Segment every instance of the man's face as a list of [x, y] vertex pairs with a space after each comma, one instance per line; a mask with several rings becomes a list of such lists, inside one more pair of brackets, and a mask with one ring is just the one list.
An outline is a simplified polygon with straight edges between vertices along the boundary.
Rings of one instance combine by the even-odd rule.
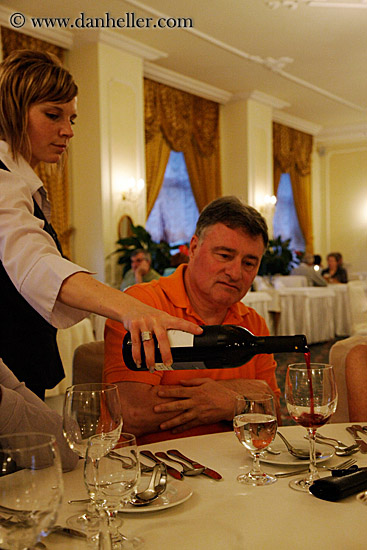
[[145, 253], [141, 252], [132, 257], [131, 260], [131, 267], [133, 271], [137, 271], [136, 270], [143, 262], [147, 262], [149, 266], [149, 262], [145, 259], [144, 254]]
[[252, 237], [240, 229], [231, 229], [221, 223], [218, 223], [206, 229], [200, 239], [194, 234], [190, 244], [190, 261], [187, 271], [188, 283], [192, 292], [208, 302], [216, 306], [228, 307], [237, 302], [247, 293], [257, 273], [264, 250], [264, 243], [261, 235]]

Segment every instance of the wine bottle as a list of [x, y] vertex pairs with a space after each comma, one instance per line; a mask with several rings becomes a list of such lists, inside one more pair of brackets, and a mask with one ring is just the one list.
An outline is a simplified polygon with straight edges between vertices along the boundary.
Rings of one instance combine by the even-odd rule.
[[[280, 352], [298, 352], [303, 353], [308, 352], [307, 341], [305, 335], [285, 336], [255, 336], [248, 330], [242, 327], [234, 325], [208, 325], [202, 326], [203, 332], [200, 336], [176, 330], [168, 330], [167, 334], [170, 342], [173, 364], [169, 366], [163, 364], [158, 344], [154, 335], [153, 339], [155, 344], [155, 370], [184, 370], [230, 368], [242, 366], [258, 354], [268, 354]], [[130, 370], [139, 371], [148, 371], [145, 360], [143, 345], [141, 347], [142, 362], [140, 367], [135, 363], [132, 356], [132, 349], [131, 334], [127, 332], [123, 341], [123, 358], [126, 365]]]

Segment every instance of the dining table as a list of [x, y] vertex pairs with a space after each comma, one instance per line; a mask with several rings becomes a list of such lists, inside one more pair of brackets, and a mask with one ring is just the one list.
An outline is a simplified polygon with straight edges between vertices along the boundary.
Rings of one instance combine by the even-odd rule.
[[[223, 477], [219, 481], [203, 475], [175, 480], [169, 476], [166, 492], [168, 496], [166, 504], [148, 506], [118, 513], [123, 522], [121, 531], [130, 537], [136, 536], [143, 540], [142, 550], [246, 550], [282, 549], [303, 550], [318, 546], [324, 550], [365, 549], [367, 545], [366, 532], [367, 508], [353, 495], [336, 502], [323, 501], [309, 493], [295, 491], [289, 487], [290, 478], [280, 478], [269, 486], [248, 486], [237, 482], [237, 475], [250, 470], [252, 460], [245, 448], [240, 444], [232, 430], [226, 432], [164, 441], [140, 447], [155, 452], [177, 449], [183, 454], [220, 473]], [[59, 524], [65, 525], [68, 517], [84, 509], [84, 505], [68, 504], [68, 500], [86, 498], [87, 493], [83, 483], [83, 460], [80, 460], [76, 469], [64, 474], [64, 496], [58, 519]], [[49, 550], [83, 550], [88, 548], [85, 540], [52, 533], [43, 540]], [[268, 455], [260, 464], [266, 472], [292, 471], [294, 458], [283, 452], [281, 457]], [[322, 434], [340, 439], [347, 444], [353, 443], [353, 437], [345, 430], [350, 423], [328, 424], [317, 430]], [[307, 444], [305, 440], [306, 429], [296, 425], [278, 428], [289, 441]], [[339, 464], [344, 458], [332, 456], [333, 447], [327, 446], [330, 451], [322, 466]], [[353, 455], [359, 467], [367, 467], [367, 455], [359, 451]], [[320, 477], [331, 475], [328, 470], [320, 468]], [[140, 486], [148, 483], [149, 477], [142, 475]], [[276, 436], [272, 446], [283, 445]], [[305, 466], [305, 461], [297, 461], [297, 465]]]

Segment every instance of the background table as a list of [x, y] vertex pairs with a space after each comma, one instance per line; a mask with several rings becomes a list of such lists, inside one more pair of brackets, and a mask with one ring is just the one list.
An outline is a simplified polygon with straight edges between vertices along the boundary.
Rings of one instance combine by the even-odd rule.
[[[148, 513], [120, 514], [124, 521], [123, 530], [129, 535], [140, 535], [146, 540], [144, 550], [246, 550], [264, 550], [273, 548], [277, 550], [308, 550], [313, 547], [319, 547], [325, 550], [366, 550], [366, 533], [367, 507], [362, 505], [352, 496], [336, 503], [319, 500], [311, 495], [291, 490], [288, 485], [290, 479], [279, 479], [274, 485], [263, 487], [252, 487], [239, 484], [236, 480], [238, 474], [247, 470], [252, 462], [232, 431], [227, 433], [195, 437], [157, 443], [145, 446], [154, 452], [176, 448], [185, 454], [219, 471], [224, 479], [218, 482], [202, 476], [188, 477], [183, 481], [193, 489], [193, 496], [184, 503], [166, 510]], [[66, 517], [84, 509], [66, 504], [68, 498], [84, 498], [86, 494], [82, 479], [82, 465], [81, 460], [77, 470], [64, 474], [65, 488], [64, 504], [60, 514], [60, 522], [65, 521]], [[49, 550], [85, 550], [87, 545], [83, 541], [58, 535], [51, 535], [45, 541]], [[331, 424], [320, 429], [322, 433], [336, 437], [347, 443], [352, 443], [352, 437], [345, 431], [346, 424]], [[296, 426], [280, 428], [291, 441], [303, 439], [306, 430]], [[263, 464], [265, 470], [271, 472], [283, 470], [288, 467]], [[357, 452], [358, 466], [367, 466], [367, 456]], [[327, 462], [334, 465], [342, 459], [334, 457]]]

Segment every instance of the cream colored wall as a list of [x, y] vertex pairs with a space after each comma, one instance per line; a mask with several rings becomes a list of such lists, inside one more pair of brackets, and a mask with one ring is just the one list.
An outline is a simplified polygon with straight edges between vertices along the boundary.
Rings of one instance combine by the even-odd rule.
[[345, 264], [350, 272], [367, 272], [367, 142], [365, 140], [360, 142], [323, 146], [319, 143], [318, 150], [319, 179], [318, 193], [315, 194], [315, 205], [320, 204], [319, 217], [324, 219], [320, 242], [320, 253], [325, 257], [329, 251], [340, 251], [343, 255]]
[[101, 43], [85, 45], [70, 53], [70, 67], [79, 86], [78, 127], [72, 149], [72, 216], [75, 232], [73, 240], [75, 261], [95, 272], [98, 279], [114, 285], [119, 283], [119, 270], [116, 266], [116, 256], [106, 259], [116, 248], [118, 221], [124, 213], [130, 215], [134, 223], [144, 224], [146, 207], [145, 189], [138, 195], [135, 201], [122, 201], [122, 191], [129, 178], [145, 180], [144, 161], [143, 80], [142, 60]]

